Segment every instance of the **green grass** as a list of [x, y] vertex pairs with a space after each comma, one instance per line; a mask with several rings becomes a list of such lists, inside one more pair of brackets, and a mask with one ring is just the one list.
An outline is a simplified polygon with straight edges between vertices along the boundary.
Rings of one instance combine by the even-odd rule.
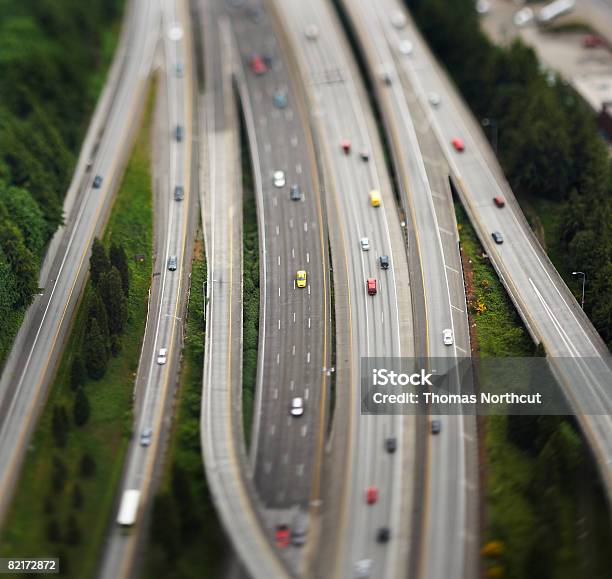
[[204, 345], [204, 307], [203, 284], [206, 279], [206, 266], [201, 236], [199, 235], [192, 267], [190, 299], [188, 306], [185, 346], [177, 402], [177, 411], [171, 436], [162, 482], [154, 504], [151, 534], [146, 550], [145, 563], [142, 576], [147, 579], [211, 579], [221, 576], [227, 545], [210, 496], [203, 468], [199, 433]]
[[[83, 305], [79, 308], [46, 405], [32, 440], [31, 449], [26, 459], [16, 494], [7, 519], [0, 544], [1, 556], [40, 556], [61, 554], [62, 576], [80, 579], [94, 577], [130, 434], [132, 421], [132, 395], [147, 313], [147, 298], [151, 275], [152, 219], [150, 142], [150, 126], [154, 95], [152, 90], [148, 100], [144, 121], [113, 208], [104, 238], [107, 247], [112, 241], [122, 243], [130, 261], [131, 283], [129, 301], [129, 320], [122, 338], [122, 350], [119, 356], [110, 360], [105, 376], [99, 381], [89, 381], [84, 385], [91, 407], [91, 418], [85, 426], [77, 427], [72, 420], [66, 448], [58, 448], [51, 433], [52, 410], [55, 405], [64, 405], [71, 418], [74, 394], [69, 385], [69, 373], [74, 353], [82, 342], [87, 314]], [[75, 516], [81, 531], [80, 545], [49, 542], [46, 530], [52, 519], [65, 532], [67, 518]], [[60, 491], [53, 491], [51, 485], [53, 457], [59, 457], [68, 469], [65, 487]], [[86, 479], [78, 474], [78, 465], [84, 452], [93, 456], [96, 464], [95, 476]], [[83, 505], [77, 509], [72, 506], [72, 489], [78, 482], [84, 498]], [[142, 253], [147, 257], [143, 263], [138, 263], [131, 257]], [[92, 291], [88, 282], [85, 293]]]
[[244, 123], [241, 123], [241, 131], [243, 191], [243, 366], [242, 371], [243, 393], [243, 425], [246, 448], [250, 445], [257, 372], [260, 299], [260, 277], [258, 223], [250, 151]]
[[496, 273], [488, 259], [483, 257], [484, 251], [461, 205], [457, 204], [455, 206], [462, 250], [471, 263], [473, 274], [473, 293], [467, 292], [469, 310], [476, 324], [479, 355], [483, 357], [506, 356], [531, 356], [534, 349], [533, 343]]

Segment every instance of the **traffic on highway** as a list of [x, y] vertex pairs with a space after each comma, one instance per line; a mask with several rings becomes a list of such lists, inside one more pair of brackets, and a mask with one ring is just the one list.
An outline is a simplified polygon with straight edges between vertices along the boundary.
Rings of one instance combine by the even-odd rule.
[[[517, 8], [513, 22], [523, 39], [514, 43], [488, 38], [484, 26], [504, 1], [436, 0], [120, 0], [115, 12], [92, 0], [91, 12], [69, 0], [34, 7], [9, 0], [0, 9], [1, 51], [14, 92], [0, 79], [0, 94], [6, 94], [0, 137], [0, 573], [56, 572], [77, 579], [188, 578], [463, 579], [608, 578], [612, 537], [612, 309], [612, 167], [608, 107], [595, 111], [527, 45], [532, 28], [542, 35], [579, 30], [587, 50], [612, 50], [596, 23], [574, 20], [576, 14], [612, 18], [610, 2], [541, 2]], [[444, 34], [454, 37], [457, 28], [480, 61], [468, 69]], [[88, 54], [79, 55], [72, 41], [96, 20], [101, 23]], [[71, 90], [90, 100], [68, 113], [53, 100]], [[465, 393], [482, 393], [506, 402], [484, 408]], [[38, 184], [43, 173], [60, 201], [55, 209]], [[565, 190], [542, 192], [543, 173]], [[57, 157], [27, 151], [46, 142]], [[449, 402], [434, 406], [422, 392]], [[28, 135], [29, 122], [37, 131], [38, 145]]]

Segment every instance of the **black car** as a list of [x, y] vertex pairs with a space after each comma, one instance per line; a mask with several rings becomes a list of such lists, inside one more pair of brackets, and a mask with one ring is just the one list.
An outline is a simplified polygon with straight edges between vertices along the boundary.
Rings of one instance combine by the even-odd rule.
[[378, 529], [376, 537], [378, 543], [387, 543], [390, 539], [390, 529], [387, 527], [382, 527]]
[[93, 182], [93, 188], [100, 188], [103, 179], [102, 176], [98, 175], [96, 175]]
[[180, 201], [184, 199], [184, 188], [181, 186], [176, 185], [175, 188], [174, 193], [174, 197], [176, 201]]
[[438, 434], [441, 430], [441, 422], [438, 420], [432, 420], [431, 423], [431, 433], [435, 435], [436, 434]]
[[388, 453], [393, 453], [396, 451], [397, 447], [397, 439], [393, 437], [392, 437], [385, 439], [385, 448]]
[[183, 136], [184, 132], [182, 125], [177, 125], [175, 131], [176, 142], [180, 142], [183, 140]]
[[503, 243], [503, 235], [498, 231], [494, 231], [496, 232], [492, 232], [492, 237], [496, 244], [501, 244]]
[[299, 186], [300, 185], [295, 184], [291, 186], [290, 191], [290, 196], [291, 200], [298, 201], [301, 199], [301, 192]]
[[388, 256], [386, 255], [381, 255], [379, 258], [379, 263], [381, 268], [384, 269], [388, 269], [390, 266], [390, 260]]

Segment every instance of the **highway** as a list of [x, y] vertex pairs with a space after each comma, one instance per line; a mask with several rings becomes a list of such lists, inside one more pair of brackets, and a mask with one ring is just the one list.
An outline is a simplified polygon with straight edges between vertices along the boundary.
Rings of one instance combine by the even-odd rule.
[[[397, 356], [413, 354], [412, 335], [407, 267], [399, 221], [373, 119], [368, 111], [366, 97], [335, 16], [325, 2], [279, 1], [276, 5], [299, 58], [303, 74], [309, 87], [313, 115], [318, 121], [321, 154], [327, 163], [327, 203], [338, 204], [337, 212], [343, 216], [339, 223], [348, 260], [351, 340], [351, 412], [346, 462], [347, 474], [340, 521], [336, 520], [334, 537], [336, 554], [333, 566], [318, 570], [328, 576], [352, 577], [356, 562], [367, 559], [373, 560], [373, 575], [379, 577], [400, 577], [407, 562], [404, 538], [409, 492], [404, 486], [403, 461], [409, 450], [403, 438], [405, 417], [361, 415], [359, 388], [360, 356]], [[379, 189], [383, 197], [382, 208], [371, 208], [367, 196], [371, 189]], [[379, 499], [375, 505], [366, 505], [365, 490], [372, 485], [378, 487]], [[379, 290], [376, 296], [367, 296], [365, 284], [368, 277], [378, 277]], [[388, 525], [393, 539], [387, 545], [376, 541], [377, 530]], [[399, 445], [396, 454], [385, 453], [384, 443], [387, 437], [396, 437]], [[384, 254], [391, 255], [391, 269], [382, 272], [377, 265], [377, 257]], [[315, 25], [318, 30], [318, 39], [306, 39], [305, 28]], [[351, 139], [353, 149], [346, 155], [340, 147], [341, 139]], [[359, 239], [367, 236], [372, 248], [369, 252], [361, 251]], [[372, 158], [368, 161], [362, 160], [357, 152], [365, 148]]]
[[[44, 292], [32, 305], [5, 367], [0, 384], [0, 519], [4, 516], [19, 472], [22, 459], [61, 353], [61, 348], [88, 273], [88, 259], [93, 238], [101, 232], [108, 214], [114, 192], [120, 183], [124, 164], [129, 153], [142, 108], [155, 45], [151, 32], [155, 30], [159, 16], [155, 4], [145, 0], [133, 0], [128, 6], [121, 42], [109, 77], [109, 81], [84, 144], [89, 148], [78, 164], [72, 185], [79, 189], [66, 203], [72, 206], [61, 240], [54, 242], [42, 273], [47, 282]], [[91, 189], [95, 174], [104, 177], [100, 189]], [[85, 173], [83, 159], [92, 157], [93, 163], [90, 173]]]
[[[550, 261], [531, 230], [480, 127], [434, 59], [413, 23], [409, 19], [405, 33], [415, 45], [410, 59], [405, 59], [403, 68], [420, 102], [426, 107], [428, 95], [434, 92], [440, 95], [441, 103], [436, 109], [429, 109], [428, 120], [443, 149], [454, 177], [458, 192], [485, 249], [532, 336], [544, 344], [551, 363], [568, 399], [577, 414], [578, 421], [598, 463], [608, 500], [612, 502], [612, 375], [611, 354]], [[461, 153], [455, 151], [450, 142], [453, 137], [461, 137], [466, 149]], [[507, 201], [504, 209], [497, 209], [492, 200], [495, 195], [503, 195]], [[491, 235], [493, 231], [500, 231], [504, 237], [503, 245], [494, 244]]]
[[207, 288], [206, 333], [203, 378], [201, 428], [203, 460], [208, 483], [221, 521], [245, 569], [253, 579], [283, 578], [290, 575], [271, 545], [272, 534], [261, 517], [264, 510], [256, 494], [248, 458], [245, 451], [242, 424], [241, 340], [242, 336], [242, 203], [239, 129], [234, 91], [232, 86], [234, 49], [229, 20], [217, 0], [203, 0], [199, 6], [199, 26], [204, 38], [205, 93], [201, 99], [201, 176], [200, 203], [204, 225], [207, 263]]
[[[302, 519], [320, 500], [321, 462], [324, 440], [327, 382], [326, 369], [329, 365], [330, 311], [326, 234], [323, 224], [323, 211], [315, 157], [302, 95], [296, 90], [284, 49], [276, 37], [265, 8], [251, 3], [247, 9], [229, 10], [237, 49], [235, 61], [238, 68], [236, 76], [255, 175], [254, 183], [260, 232], [261, 296], [263, 307], [259, 331], [259, 356], [250, 453], [257, 493], [264, 506], [271, 537], [275, 526], [282, 524], [292, 527], [298, 517]], [[255, 54], [269, 60], [268, 71], [258, 76], [251, 70], [250, 62]], [[305, 408], [303, 416], [294, 417], [288, 412], [294, 397], [303, 398]], [[297, 569], [303, 548], [284, 550], [285, 557]], [[295, 282], [297, 270], [307, 271], [306, 288], [298, 288]], [[284, 172], [285, 185], [274, 184], [273, 174], [280, 169]], [[297, 185], [300, 191], [299, 200], [291, 200], [290, 188]]]
[[[164, 436], [168, 426], [172, 400], [177, 377], [183, 338], [183, 323], [194, 233], [194, 215], [191, 191], [192, 135], [192, 74], [190, 32], [186, 3], [180, 0], [163, 0], [161, 7], [161, 42], [165, 73], [160, 98], [166, 109], [157, 137], [161, 159], [155, 159], [156, 181], [159, 185], [155, 202], [156, 229], [152, 286], [145, 335], [136, 380], [135, 426], [117, 499], [115, 516], [111, 522], [101, 566], [100, 579], [119, 579], [130, 576], [138, 546], [146, 538], [145, 513], [150, 509], [155, 488], [154, 468], [159, 465], [164, 448]], [[126, 533], [115, 521], [122, 494], [127, 489], [136, 489], [141, 491], [139, 519], [130, 533]], [[150, 444], [142, 445], [139, 437], [147, 428], [152, 430]], [[184, 200], [174, 200], [174, 189], [177, 184], [184, 187]], [[167, 349], [167, 363], [158, 364], [158, 353], [161, 348]], [[178, 256], [176, 271], [170, 271], [167, 264], [171, 256]], [[176, 135], [177, 125], [184, 127], [184, 134], [180, 142]], [[182, 63], [183, 71], [177, 74], [177, 63]]]
[[[426, 327], [422, 329], [424, 343], [419, 355], [434, 358], [470, 356], [470, 340], [461, 260], [458, 248], [458, 234], [448, 182], [449, 169], [439, 146], [426, 123], [422, 123], [425, 111], [415, 97], [404, 89], [398, 64], [409, 57], [399, 49], [403, 34], [392, 23], [392, 15], [401, 8], [394, 2], [363, 0], [344, 0], [343, 5], [350, 17], [369, 67], [371, 77], [394, 153], [394, 160], [404, 196], [403, 203], [415, 229], [417, 254], [411, 257], [420, 263]], [[430, 438], [424, 464], [419, 465], [422, 472], [426, 473], [421, 530], [413, 529], [416, 552], [413, 564], [420, 577], [437, 578], [467, 578], [477, 576], [478, 528], [478, 480], [476, 422], [473, 416], [431, 416], [441, 422], [442, 430], [437, 436], [431, 438], [428, 420], [422, 427]], [[442, 331], [446, 328], [452, 329], [455, 343], [450, 348], [442, 343]], [[440, 549], [446, 554], [439, 557]]]

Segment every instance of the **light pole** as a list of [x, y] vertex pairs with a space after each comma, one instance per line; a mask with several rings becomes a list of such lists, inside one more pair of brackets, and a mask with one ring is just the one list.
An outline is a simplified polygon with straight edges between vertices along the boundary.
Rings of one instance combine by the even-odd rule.
[[584, 311], [585, 290], [586, 275], [585, 272], [579, 271], [574, 271], [573, 270], [572, 275], [581, 275], [582, 277], [582, 291], [581, 306]]
[[492, 145], [495, 153], [497, 156], [498, 148], [498, 125], [496, 120], [491, 118], [484, 118], [480, 121], [483, 127], [491, 127], [492, 137]]

